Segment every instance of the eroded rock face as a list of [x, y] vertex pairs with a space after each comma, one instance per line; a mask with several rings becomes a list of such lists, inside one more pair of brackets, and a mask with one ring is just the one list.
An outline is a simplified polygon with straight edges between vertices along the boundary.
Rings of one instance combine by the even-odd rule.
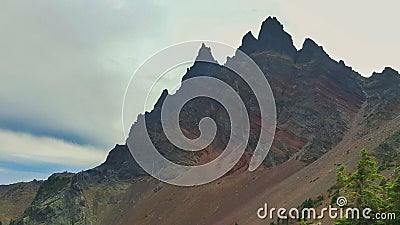
[[134, 178], [146, 174], [139, 166], [133, 158], [127, 146], [125, 145], [116, 145], [110, 152], [105, 162], [102, 164], [94, 168], [83, 173], [80, 179], [88, 179], [93, 181], [114, 180], [112, 179], [121, 180], [129, 180]]
[[371, 125], [375, 124], [379, 120], [389, 120], [399, 116], [400, 104], [400, 77], [399, 72], [391, 68], [387, 67], [380, 73], [373, 73], [371, 77], [364, 82], [364, 91], [367, 98], [366, 105], [366, 111], [364, 115], [367, 123]]
[[79, 188], [73, 187], [76, 185], [73, 181], [74, 174], [68, 173], [63, 173], [61, 174], [54, 174], [41, 185], [35, 198], [31, 206], [26, 209], [22, 219], [16, 223], [19, 224], [88, 224], [86, 216], [87, 212], [85, 210], [87, 207], [84, 197]]
[[[295, 48], [290, 38], [281, 45], [275, 45], [265, 48], [265, 44], [254, 38], [251, 33], [247, 33], [243, 39], [241, 49], [247, 51], [264, 73], [269, 81], [274, 94], [278, 113], [278, 129], [272, 149], [263, 165], [270, 166], [277, 165], [291, 158], [295, 158], [309, 163], [313, 162], [340, 142], [343, 136], [349, 128], [353, 118], [360, 109], [366, 97], [364, 93], [364, 78], [343, 63], [332, 60], [323, 48], [310, 39], [306, 39], [302, 49], [293, 53], [290, 49]], [[181, 128], [188, 137], [194, 138], [199, 136], [198, 123], [203, 117], [212, 117], [217, 123], [218, 130], [217, 137], [209, 148], [194, 154], [181, 151], [171, 144], [162, 132], [162, 127], [160, 121], [160, 109], [167, 92], [163, 93], [154, 110], [146, 115], [148, 125], [153, 142], [167, 158], [190, 165], [195, 164], [205, 158], [209, 161], [219, 155], [226, 145], [229, 139], [230, 121], [223, 107], [213, 100], [204, 98], [198, 98], [188, 103], [181, 112]], [[235, 74], [218, 65], [201, 62], [196, 62], [187, 72], [183, 80], [198, 76], [212, 76], [224, 81], [234, 88], [244, 101], [250, 118], [251, 133], [247, 152], [251, 154], [257, 143], [260, 132], [260, 115], [257, 100], [247, 84]], [[263, 25], [262, 32], [272, 31], [272, 36], [281, 36], [288, 37], [280, 24], [274, 18], [268, 18]], [[202, 46], [199, 55], [207, 55], [207, 59], [213, 60], [209, 48]], [[226, 63], [240, 63], [234, 57]], [[269, 39], [267, 33], [259, 35], [265, 39]]]
[[42, 183], [33, 202], [25, 211], [21, 218], [15, 224], [22, 225], [74, 224], [79, 225], [102, 224], [102, 221], [107, 220], [115, 206], [124, 199], [126, 192], [135, 178], [144, 174], [140, 172], [135, 174], [136, 166], [131, 155], [127, 147], [123, 145], [117, 145], [111, 152], [105, 163], [93, 169], [76, 174], [68, 173], [54, 174], [47, 180]]

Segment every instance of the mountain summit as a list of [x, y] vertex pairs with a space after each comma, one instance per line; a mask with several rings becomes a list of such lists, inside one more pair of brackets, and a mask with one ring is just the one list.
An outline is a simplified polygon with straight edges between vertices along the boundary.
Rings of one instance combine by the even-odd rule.
[[297, 51], [293, 43], [291, 35], [284, 31], [283, 26], [276, 17], [268, 17], [262, 24], [257, 40], [249, 31], [242, 40], [242, 44], [239, 49], [248, 54], [256, 52], [270, 51], [287, 55], [294, 58]]
[[213, 56], [210, 47], [208, 47], [203, 43], [198, 52], [198, 54], [195, 60], [196, 61], [203, 61], [217, 63], [217, 62]]
[[306, 38], [303, 44], [303, 47], [298, 52], [296, 60], [299, 63], [304, 63], [313, 60], [329, 59], [329, 58], [328, 54], [324, 51], [322, 46], [317, 45], [312, 39], [308, 38]]
[[311, 38], [306, 38], [301, 49], [298, 51], [295, 47], [291, 35], [285, 31], [283, 26], [276, 17], [268, 17], [262, 24], [258, 37], [256, 39], [250, 31], [244, 35], [241, 46], [238, 48], [242, 51], [250, 55], [256, 52], [270, 52], [277, 53], [288, 56], [299, 63], [303, 63], [308, 62], [312, 60], [329, 60], [330, 58], [328, 54], [324, 51], [323, 47], [318, 45]]
[[261, 29], [259, 33], [258, 40], [259, 51], [272, 51], [288, 55], [294, 57], [297, 51], [294, 45], [293, 46], [293, 41], [291, 35], [284, 31], [283, 26], [276, 17], [268, 17], [262, 24]]

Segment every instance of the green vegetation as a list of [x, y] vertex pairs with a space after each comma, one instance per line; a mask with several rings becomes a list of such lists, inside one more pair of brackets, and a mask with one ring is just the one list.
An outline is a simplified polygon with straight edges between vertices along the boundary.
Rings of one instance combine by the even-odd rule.
[[311, 223], [307, 223], [303, 218], [300, 222], [300, 225], [308, 225]]
[[[316, 208], [322, 205], [323, 199], [324, 201], [324, 197], [322, 194], [318, 196], [315, 199], [309, 198], [302, 202], [300, 206], [297, 207], [300, 213], [304, 208]], [[308, 213], [306, 212], [304, 216], [306, 218], [299, 218], [301, 219], [297, 220], [301, 222], [301, 224], [307, 224], [305, 219], [308, 218]]]
[[400, 179], [397, 172], [393, 177], [387, 178], [379, 174], [378, 164], [377, 160], [364, 149], [361, 152], [361, 158], [356, 168], [356, 171], [347, 175], [344, 166], [339, 167], [337, 174], [336, 185], [329, 191], [334, 192], [331, 199], [333, 200], [339, 196], [344, 196], [347, 200], [348, 204], [345, 206], [350, 208], [354, 207], [360, 209], [368, 208], [372, 209], [370, 215], [373, 219], [377, 213], [396, 213], [396, 220], [382, 220], [366, 219], [361, 216], [359, 219], [349, 219], [347, 218], [337, 219], [334, 224], [339, 225], [346, 225], [353, 224], [357, 225], [382, 224], [389, 225], [400, 224]]
[[63, 175], [56, 174], [51, 176], [50, 176], [48, 180], [40, 187], [38, 191], [37, 196], [39, 196], [42, 198], [47, 198], [60, 191], [70, 183], [71, 178], [72, 177]]
[[[397, 174], [397, 179], [392, 183], [387, 186], [387, 204], [388, 202], [387, 208], [389, 208], [390, 209], [393, 214], [394, 212], [396, 216], [396, 220], [391, 224], [400, 224], [400, 176], [398, 175]], [[397, 169], [400, 170], [400, 168]]]
[[316, 199], [309, 198], [304, 201], [303, 202], [303, 203], [297, 208], [301, 210], [305, 208], [318, 208], [316, 207], [321, 206], [324, 199], [323, 195], [319, 195]]
[[400, 132], [398, 132], [393, 135], [384, 141], [376, 150], [375, 157], [380, 161], [380, 165], [378, 168], [379, 171], [381, 171], [392, 168], [399, 165], [399, 164], [395, 162], [399, 160], [400, 153], [399, 155], [400, 149]]

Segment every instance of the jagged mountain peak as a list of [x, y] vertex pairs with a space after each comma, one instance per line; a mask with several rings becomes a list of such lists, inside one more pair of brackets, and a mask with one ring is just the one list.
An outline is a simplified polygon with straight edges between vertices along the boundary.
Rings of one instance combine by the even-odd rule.
[[264, 33], [262, 31], [266, 29], [270, 31], [271, 32], [275, 31], [276, 32], [284, 32], [284, 28], [283, 26], [276, 17], [271, 17], [270, 15], [267, 19], [262, 22], [261, 31], [260, 31], [259, 35], [259, 39], [261, 38]]
[[238, 50], [240, 50], [248, 54], [255, 52], [257, 49], [257, 40], [254, 36], [251, 31], [249, 31], [243, 36], [242, 41], [242, 43]]
[[257, 52], [269, 51], [287, 55], [293, 58], [296, 56], [297, 50], [294, 45], [291, 35], [285, 31], [283, 26], [276, 17], [269, 17], [264, 21], [262, 23], [261, 28], [259, 34], [257, 38], [255, 38], [251, 31], [247, 32], [242, 39], [242, 43], [239, 49], [247, 54], [251, 54]]
[[396, 89], [396, 93], [399, 88], [400, 84], [400, 76], [399, 72], [394, 69], [390, 67], [385, 67], [381, 73], [377, 72], [374, 72], [370, 78], [368, 80], [372, 81], [372, 86], [376, 86], [376, 90], [386, 90], [387, 93], [389, 89], [393, 90]]
[[323, 47], [318, 45], [317, 43], [310, 38], [306, 38], [303, 44], [302, 50], [303, 48], [303, 50], [306, 49], [304, 50], [310, 49], [315, 50], [322, 49], [323, 51]]
[[213, 56], [212, 53], [211, 48], [206, 46], [203, 42], [199, 50], [196, 58], [195, 61], [202, 61], [215, 62], [215, 63], [217, 62]]
[[382, 70], [382, 74], [386, 74], [397, 75], [398, 77], [399, 73], [399, 72], [391, 67], [385, 67], [383, 71]]
[[400, 79], [400, 75], [398, 71], [390, 67], [385, 67], [381, 73], [377, 72], [374, 72], [371, 77], [372, 78], [381, 78], [386, 79], [390, 77], [392, 78], [399, 79]]
[[309, 38], [306, 38], [301, 49], [298, 52], [296, 61], [302, 63], [317, 59], [324, 59], [328, 57], [329, 59], [329, 55], [324, 51], [323, 47], [317, 44], [316, 42]]
[[193, 65], [188, 69], [187, 70], [186, 74], [183, 76], [182, 81], [191, 78], [198, 76], [212, 76], [216, 75], [220, 68], [218, 61], [213, 57], [211, 47], [206, 46], [203, 42], [198, 52], [197, 56]]
[[258, 45], [260, 51], [274, 51], [278, 53], [285, 54], [289, 56], [294, 57], [297, 51], [293, 43], [291, 35], [285, 31], [283, 26], [276, 17], [268, 17], [262, 24], [258, 37]]
[[242, 42], [245, 40], [256, 40], [254, 41], [258, 40], [256, 39], [251, 31], [248, 31], [244, 36]]

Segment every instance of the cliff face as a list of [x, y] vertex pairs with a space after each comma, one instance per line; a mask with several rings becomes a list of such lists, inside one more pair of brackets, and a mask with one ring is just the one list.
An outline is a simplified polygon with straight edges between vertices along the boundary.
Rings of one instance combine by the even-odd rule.
[[[366, 98], [365, 87], [369, 80], [362, 77], [342, 62], [337, 62], [331, 59], [327, 53], [311, 39], [306, 39], [300, 51], [295, 50], [291, 36], [283, 30], [283, 26], [274, 18], [268, 18], [262, 25], [258, 40], [250, 33], [245, 34], [239, 49], [249, 54], [252, 59], [257, 63], [266, 76], [274, 93], [278, 114], [277, 131], [275, 141], [264, 165], [271, 166], [279, 164], [293, 158], [301, 160], [308, 163], [313, 162], [340, 142]], [[181, 127], [189, 137], [197, 137], [199, 133], [197, 125], [203, 117], [210, 117], [217, 121], [218, 130], [216, 139], [205, 151], [196, 153], [183, 153], [169, 142], [163, 133], [160, 121], [160, 108], [167, 92], [164, 92], [154, 110], [146, 115], [148, 125], [152, 139], [155, 144], [162, 153], [171, 159], [189, 164], [203, 163], [214, 159], [225, 147], [229, 139], [230, 121], [223, 107], [212, 99], [200, 98], [190, 101], [181, 112]], [[260, 113], [256, 98], [246, 83], [239, 77], [221, 66], [204, 62], [196, 62], [184, 75], [183, 80], [199, 76], [213, 76], [229, 84], [241, 97], [244, 101], [250, 118], [251, 133], [247, 153], [251, 153], [255, 147], [260, 134]], [[198, 58], [206, 57], [209, 61], [214, 61], [211, 50], [204, 45], [200, 48]], [[233, 56], [227, 63], [241, 63]], [[242, 165], [246, 165], [248, 158], [246, 154], [242, 161]]]
[[[313, 162], [338, 145], [354, 124], [361, 111], [364, 118], [360, 123], [379, 123], [392, 120], [400, 113], [400, 76], [397, 71], [387, 68], [381, 74], [376, 73], [370, 78], [364, 78], [343, 63], [334, 61], [323, 49], [310, 39], [305, 40], [302, 49], [296, 50], [290, 35], [284, 31], [283, 27], [276, 18], [269, 18], [262, 24], [260, 35], [256, 39], [250, 32], [245, 35], [239, 49], [247, 53], [257, 63], [268, 79], [276, 101], [278, 121], [274, 143], [264, 163], [264, 167], [273, 167], [286, 162], [291, 159], [307, 164]], [[133, 204], [142, 197], [132, 197], [129, 193], [132, 188], [139, 192], [148, 193], [148, 189], [156, 193], [159, 189], [159, 185], [154, 190], [154, 184], [136, 163], [125, 145], [117, 145], [111, 152], [103, 164], [93, 169], [76, 174], [55, 174], [42, 184], [33, 202], [26, 210], [19, 220], [19, 224], [112, 224], [112, 218], [117, 219], [118, 212], [126, 210], [122, 204]], [[188, 137], [196, 137], [200, 134], [197, 125], [201, 118], [208, 116], [217, 121], [217, 137], [212, 144], [204, 150], [193, 154], [180, 151], [169, 142], [162, 131], [160, 120], [160, 108], [168, 92], [164, 91], [152, 112], [146, 113], [146, 120], [151, 138], [162, 154], [171, 160], [188, 165], [197, 165], [210, 161], [219, 155], [226, 145], [229, 138], [230, 123], [226, 112], [218, 102], [204, 98], [199, 98], [189, 102], [181, 112], [181, 128]], [[245, 101], [250, 120], [251, 132], [246, 152], [239, 163], [230, 174], [245, 170], [260, 134], [260, 112], [254, 95], [247, 85], [240, 78], [218, 65], [201, 62], [196, 62], [183, 77], [183, 80], [198, 76], [212, 75], [231, 85]], [[199, 59], [206, 57], [213, 60], [211, 50], [203, 45], [199, 51]], [[235, 58], [229, 59], [227, 63], [236, 63]]]
[[41, 184], [33, 201], [32, 204], [28, 205], [22, 217], [15, 224], [35, 224], [45, 225], [52, 224], [74, 224], [78, 225], [95, 224], [99, 224], [113, 217], [112, 211], [117, 204], [122, 201], [128, 188], [136, 178], [146, 174], [137, 165], [128, 149], [126, 145], [117, 145], [110, 151], [109, 155], [104, 163], [90, 170], [81, 172], [77, 174], [68, 173], [54, 174]]

